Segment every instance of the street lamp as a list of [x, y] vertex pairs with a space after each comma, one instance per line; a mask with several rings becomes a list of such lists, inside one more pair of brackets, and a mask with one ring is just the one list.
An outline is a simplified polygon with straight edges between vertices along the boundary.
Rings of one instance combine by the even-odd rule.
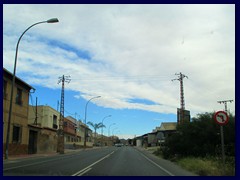
[[108, 136], [110, 136], [110, 128], [112, 125], [116, 125], [116, 123], [112, 123], [114, 124], [109, 125], [108, 132]]
[[56, 23], [60, 21], [56, 18], [51, 18], [53, 19], [50, 19], [46, 21], [44, 21], [38, 22], [30, 26], [23, 32], [19, 38], [17, 43], [15, 56], [14, 69], [12, 81], [11, 93], [10, 100], [9, 111], [8, 118], [7, 135], [6, 139], [5, 154], [5, 159], [8, 159], [8, 152], [10, 132], [11, 117], [12, 113], [12, 107], [13, 95], [13, 91], [15, 84], [16, 65], [17, 63], [18, 47], [21, 39], [24, 34], [31, 28], [36, 25], [43, 23]]
[[117, 134], [118, 134], [122, 131], [118, 130], [115, 134], [118, 138]]
[[102, 146], [103, 144], [103, 121], [107, 118], [112, 116], [110, 115], [106, 116], [102, 119], [102, 133], [101, 131], [102, 137]]
[[115, 127], [112, 131], [112, 138], [113, 144], [115, 142], [114, 137], [114, 133], [113, 135], [114, 130], [118, 129], [118, 127]]
[[112, 131], [112, 136], [114, 136], [113, 132], [115, 132], [113, 131], [119, 128], [117, 127], [115, 127]]
[[[87, 110], [87, 106], [89, 102], [93, 99], [98, 98], [102, 97], [101, 96], [97, 96], [95, 97], [94, 97], [88, 100], [87, 104], [86, 102], [85, 111], [85, 116], [84, 120], [85, 126], [86, 124]], [[86, 148], [86, 127], [85, 128], [85, 132], [84, 135], [85, 133], [84, 142], [84, 148]]]

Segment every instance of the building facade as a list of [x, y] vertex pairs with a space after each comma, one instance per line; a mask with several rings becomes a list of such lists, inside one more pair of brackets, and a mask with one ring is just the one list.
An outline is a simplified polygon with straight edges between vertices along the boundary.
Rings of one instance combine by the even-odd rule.
[[79, 120], [76, 119], [70, 116], [67, 116], [64, 120], [64, 136], [65, 148], [72, 149], [76, 149], [84, 147], [85, 135], [85, 130], [86, 132], [86, 147], [93, 147], [92, 136], [92, 132], [90, 128]]
[[60, 113], [56, 110], [49, 106], [46, 106], [41, 105], [37, 106], [30, 106], [29, 109], [29, 114], [28, 118], [29, 128], [29, 154], [41, 153], [52, 152], [56, 152], [57, 150], [57, 132], [59, 125], [59, 123]]
[[46, 106], [41, 105], [37, 106], [30, 106], [29, 113], [28, 123], [32, 125], [36, 125], [40, 127], [45, 127], [55, 129], [57, 130], [59, 126], [59, 123], [60, 113], [56, 110], [49, 106]]
[[[13, 88], [13, 95], [12, 110], [9, 137], [8, 155], [27, 154], [28, 152], [29, 136], [28, 123], [29, 101], [29, 94], [31, 90], [35, 90], [34, 88], [19, 78], [17, 76], [15, 79], [15, 85]], [[12, 83], [13, 74], [4, 68], [3, 69], [3, 130], [4, 128], [3, 137], [3, 152], [5, 152], [6, 139], [7, 135], [8, 120], [10, 100]]]
[[65, 118], [64, 119], [63, 125], [64, 137], [64, 144], [65, 148], [70, 149], [75, 149], [76, 147], [76, 143], [79, 142], [79, 138], [80, 139], [77, 135], [77, 130], [76, 132], [77, 127], [77, 124], [71, 120], [67, 117]]

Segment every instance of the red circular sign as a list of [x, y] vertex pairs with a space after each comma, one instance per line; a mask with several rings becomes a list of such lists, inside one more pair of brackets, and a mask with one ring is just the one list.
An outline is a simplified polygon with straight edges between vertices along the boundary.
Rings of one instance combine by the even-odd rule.
[[219, 111], [215, 113], [214, 118], [214, 119], [216, 122], [217, 123], [220, 125], [226, 125], [228, 123], [229, 119], [229, 118], [226, 112], [224, 111]]

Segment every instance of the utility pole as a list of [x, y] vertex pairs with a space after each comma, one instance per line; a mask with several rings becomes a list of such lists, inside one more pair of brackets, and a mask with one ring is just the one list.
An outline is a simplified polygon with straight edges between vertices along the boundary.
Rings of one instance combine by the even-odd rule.
[[[220, 126], [221, 141], [222, 150], [222, 154], [223, 168], [223, 175], [225, 175], [225, 156], [224, 141], [224, 133], [223, 135], [224, 131], [223, 130], [223, 126]], [[225, 100], [221, 101], [216, 101], [221, 104], [224, 103], [225, 107], [225, 111], [227, 114], [227, 102], [233, 103], [232, 102], [234, 101], [232, 100]]]
[[58, 133], [58, 137], [57, 152], [61, 153], [59, 154], [64, 154], [64, 134], [63, 130], [64, 114], [64, 84], [65, 82], [70, 83], [70, 76], [64, 76], [64, 75], [61, 77], [59, 77], [58, 85], [61, 81], [62, 83], [61, 97], [60, 110], [60, 115], [59, 124]]
[[176, 80], [180, 81], [180, 105], [181, 109], [180, 107], [181, 115], [181, 119], [180, 117], [178, 122], [179, 124], [183, 122], [184, 120], [185, 103], [184, 98], [184, 91], [183, 84], [183, 80], [186, 76], [187, 79], [188, 77], [180, 72], [179, 74], [175, 73], [175, 75], [178, 75], [178, 78], [176, 79], [172, 79], [172, 81]]
[[35, 120], [34, 124], [37, 125], [37, 117], [38, 119], [37, 112], [37, 96], [36, 98], [36, 103], [35, 116]]
[[57, 102], [57, 110], [58, 112], [59, 104], [59, 99]]
[[232, 100], [225, 100], [221, 101], [216, 101], [221, 104], [224, 103], [225, 107], [225, 111], [227, 114], [227, 102], [233, 103], [232, 102], [234, 101]]

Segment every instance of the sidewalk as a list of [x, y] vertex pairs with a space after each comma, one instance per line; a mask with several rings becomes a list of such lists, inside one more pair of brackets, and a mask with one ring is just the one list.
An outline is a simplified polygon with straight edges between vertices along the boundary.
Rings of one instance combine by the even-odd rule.
[[[9, 155], [8, 159], [5, 159], [4, 154], [3, 157], [3, 162], [6, 161], [16, 160], [20, 159], [24, 159], [38, 157], [45, 157], [52, 156], [61, 155], [57, 152], [51, 152], [47, 153], [33, 154], [14, 155]], [[99, 148], [100, 147], [91, 147], [93, 148], [89, 148], [83, 149], [85, 148], [73, 149], [66, 149], [64, 150], [64, 154], [69, 154], [82, 151], [91, 150]]]

